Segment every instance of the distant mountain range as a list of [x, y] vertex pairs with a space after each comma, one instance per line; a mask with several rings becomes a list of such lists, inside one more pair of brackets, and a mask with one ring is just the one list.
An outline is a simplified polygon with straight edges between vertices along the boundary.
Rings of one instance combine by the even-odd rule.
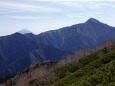
[[50, 60], [56, 61], [61, 59], [61, 58], [67, 54], [66, 52], [62, 51], [61, 50], [51, 46], [40, 43], [38, 43], [29, 39], [23, 35], [19, 33], [14, 33], [16, 34], [8, 35], [10, 36], [0, 37], [0, 76], [8, 75], [11, 74], [21, 71], [30, 66], [30, 65], [35, 63], [39, 61]]
[[63, 58], [68, 54], [72, 52], [74, 53], [75, 52], [80, 49], [84, 49], [89, 47], [93, 47], [106, 41], [111, 39], [115, 38], [115, 28], [103, 23], [102, 23], [95, 19], [91, 18], [84, 23], [73, 25], [69, 27], [65, 27], [57, 30], [48, 31], [37, 35], [35, 35], [28, 31], [23, 32], [19, 32], [8, 36], [0, 37], [0, 76], [3, 76], [11, 74], [22, 71], [23, 70], [28, 67], [32, 64], [36, 63], [38, 61], [43, 61], [48, 60], [57, 61]]
[[98, 45], [98, 44], [103, 43], [103, 42], [113, 38], [115, 38], [115, 28], [108, 25], [100, 22], [101, 21], [99, 21], [95, 19], [91, 18], [84, 23], [73, 25], [69, 27], [65, 27], [57, 30], [54, 30], [42, 33], [38, 35], [37, 36], [40, 41], [46, 44], [57, 47], [58, 48], [65, 51], [70, 51], [74, 52], [82, 48], [85, 48]]

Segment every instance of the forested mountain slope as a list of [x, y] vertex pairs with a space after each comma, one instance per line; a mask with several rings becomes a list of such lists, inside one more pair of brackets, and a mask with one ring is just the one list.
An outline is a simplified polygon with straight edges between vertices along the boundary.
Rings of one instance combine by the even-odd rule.
[[64, 56], [68, 53], [66, 52], [65, 52], [56, 48], [52, 46], [47, 45], [33, 41], [23, 35], [19, 33], [16, 33], [8, 36], [0, 37], [0, 76], [3, 76], [13, 74], [17, 72], [21, 72], [22, 71], [26, 68], [35, 63], [39, 61], [53, 60], [54, 61], [60, 60]]
[[[55, 83], [49, 86], [114, 86], [115, 84], [115, 46], [112, 46], [111, 49], [112, 50], [105, 48], [94, 53], [81, 59], [75, 64], [70, 65], [60, 68], [54, 71], [58, 74], [62, 77]], [[67, 73], [65, 77], [65, 71], [66, 73], [70, 72], [69, 73], [68, 75]]]
[[101, 22], [95, 19], [91, 18], [90, 19], [85, 22], [86, 23], [77, 24], [67, 27], [62, 28], [57, 30], [54, 30], [42, 33], [37, 36], [39, 40], [45, 44], [46, 44], [57, 47], [58, 48], [65, 51], [69, 51], [76, 52], [77, 50], [87, 48], [92, 46], [96, 46], [108, 40], [115, 38], [115, 28]]
[[[97, 51], [92, 54], [90, 54], [93, 49], [88, 49], [84, 50], [81, 51], [81, 50], [72, 55], [67, 56], [67, 60], [66, 58], [58, 62], [51, 61], [43, 62], [39, 62], [36, 64], [28, 68], [24, 71], [17, 74], [9, 80], [3, 84], [0, 85], [1, 86], [39, 86], [97, 86], [114, 86], [115, 75], [114, 71], [115, 71], [115, 41], [114, 39], [97, 46], [97, 48], [93, 48], [96, 49], [99, 51]], [[4, 80], [10, 77], [5, 77], [7, 78], [1, 78], [1, 80]], [[101, 49], [102, 50], [99, 50], [97, 49]], [[81, 57], [78, 56], [81, 55]], [[104, 48], [102, 49], [100, 48]], [[82, 55], [83, 54], [85, 55]], [[89, 56], [86, 56], [87, 55]], [[83, 57], [84, 56], [86, 57]], [[81, 58], [82, 57], [84, 58]]]

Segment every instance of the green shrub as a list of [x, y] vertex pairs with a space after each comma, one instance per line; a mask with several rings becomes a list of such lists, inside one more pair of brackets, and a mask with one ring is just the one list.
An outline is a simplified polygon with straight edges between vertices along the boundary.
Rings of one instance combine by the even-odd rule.
[[29, 81], [29, 85], [32, 85], [35, 81], [37, 79], [34, 79]]
[[[55, 72], [60, 75], [64, 73], [70, 72], [71, 74], [64, 77], [59, 80], [55, 83], [50, 86], [99, 86], [97, 85], [102, 86], [113, 86], [113, 84], [115, 81], [115, 50], [113, 50], [109, 52], [105, 48], [91, 55], [85, 57], [81, 59], [75, 64], [68, 65], [64, 67], [60, 67], [62, 68], [56, 70]], [[101, 54], [103, 53], [102, 57], [100, 57], [97, 55], [101, 53]], [[75, 68], [74, 71], [71, 71], [71, 68]]]

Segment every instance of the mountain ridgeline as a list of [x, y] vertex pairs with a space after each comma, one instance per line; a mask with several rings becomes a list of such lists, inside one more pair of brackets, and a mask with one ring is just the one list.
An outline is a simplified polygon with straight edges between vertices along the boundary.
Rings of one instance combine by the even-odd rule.
[[2, 37], [0, 39], [0, 76], [3, 76], [16, 73], [17, 72], [19, 72], [23, 70], [33, 64], [39, 61], [51, 60], [54, 61], [60, 60], [61, 58], [67, 54], [67, 52], [61, 51], [61, 50], [51, 46], [46, 45], [41, 43], [37, 43], [27, 38], [23, 35], [19, 33], [16, 33], [8, 36]]
[[98, 21], [98, 20], [91, 18], [84, 23], [74, 25], [69, 27], [65, 27], [58, 30], [54, 30], [42, 33], [38, 35], [37, 34], [38, 39], [44, 43], [49, 45], [54, 46], [62, 50], [66, 51], [70, 51], [75, 52], [80, 49], [82, 48], [82, 49], [95, 46], [100, 44], [101, 43], [102, 43], [113, 38], [115, 38], [115, 28], [107, 25]]
[[13, 34], [8, 36], [0, 37], [0, 76], [3, 76], [13, 74], [21, 71], [33, 64], [39, 61], [45, 61], [47, 60], [58, 61], [62, 59], [68, 54], [73, 53], [79, 50], [80, 49], [85, 49], [89, 47], [94, 47], [108, 40], [113, 39], [115, 38], [115, 28], [107, 25], [95, 19], [91, 18], [84, 23], [74, 25], [67, 27], [62, 28], [57, 30], [48, 31], [37, 35], [35, 35], [31, 33], [22, 34], [18, 33]]

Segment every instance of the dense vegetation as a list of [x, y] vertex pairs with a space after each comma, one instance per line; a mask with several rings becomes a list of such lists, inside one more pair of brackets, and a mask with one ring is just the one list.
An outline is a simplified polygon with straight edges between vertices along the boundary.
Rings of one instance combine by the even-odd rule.
[[[61, 60], [63, 61], [55, 62], [51, 61], [45, 62], [44, 61], [34, 65], [28, 68], [24, 71], [19, 74], [18, 74], [13, 78], [12, 78], [13, 76], [4, 78], [6, 77], [0, 79], [4, 85], [5, 86], [114, 86], [115, 82], [115, 47], [114, 42], [106, 42], [108, 43], [104, 43], [102, 47], [101, 45], [101, 48], [105, 46], [107, 46], [106, 47], [93, 53], [78, 60], [79, 59], [75, 59], [75, 58], [74, 56], [78, 55], [76, 54], [74, 55], [70, 55], [70, 57], [66, 59]], [[81, 54], [83, 54], [83, 52], [79, 52], [79, 56]], [[70, 60], [72, 61], [68, 63], [68, 60]], [[9, 80], [7, 82], [3, 81], [5, 80]], [[74, 58], [71, 58], [71, 56], [73, 56]], [[98, 46], [97, 50], [99, 48]], [[0, 85], [0, 86], [4, 86], [2, 85]], [[74, 60], [71, 60], [72, 59]], [[10, 79], [11, 78], [13, 79]], [[27, 81], [24, 81], [25, 80]], [[13, 82], [15, 83], [12, 83]]]
[[104, 49], [101, 50], [94, 53], [79, 60], [77, 63], [73, 64], [69, 64], [60, 68], [59, 68], [54, 71], [56, 74], [58, 78], [57, 82], [51, 85], [52, 86], [114, 86], [115, 82], [115, 49], [112, 49], [112, 50], [104, 48]]

